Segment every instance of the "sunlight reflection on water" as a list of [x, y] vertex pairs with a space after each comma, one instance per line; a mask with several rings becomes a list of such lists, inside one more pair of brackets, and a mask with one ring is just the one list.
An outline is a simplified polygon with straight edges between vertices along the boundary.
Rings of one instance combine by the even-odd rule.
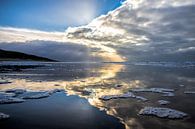
[[[187, 86], [184, 88], [194, 88], [189, 86], [195, 82], [189, 82], [189, 78], [193, 78], [193, 72], [189, 76], [181, 75], [182, 70], [178, 72], [178, 69], [162, 68], [145, 67], [141, 66], [138, 67], [114, 63], [75, 63], [49, 63], [49, 64], [35, 68], [30, 69], [26, 69], [19, 72], [18, 71], [4, 72], [0, 74], [2, 79], [11, 81], [13, 83], [1, 84], [0, 89], [1, 90], [11, 89], [18, 88], [37, 91], [59, 89], [65, 89], [68, 95], [77, 95], [84, 98], [88, 100], [91, 105], [96, 107], [107, 112], [107, 114], [112, 115], [120, 119], [122, 123], [126, 125], [126, 129], [142, 129], [146, 121], [151, 122], [149, 123], [153, 124], [158, 121], [160, 125], [164, 125], [162, 120], [150, 118], [142, 122], [143, 117], [138, 118], [137, 113], [144, 105], [152, 105], [156, 106], [155, 101], [163, 97], [156, 94], [151, 96], [151, 94], [147, 95], [143, 94], [143, 95], [151, 100], [151, 102], [140, 102], [136, 100], [132, 99], [119, 99], [107, 101], [103, 101], [99, 99], [102, 96], [107, 95], [111, 95], [122, 94], [128, 91], [133, 88], [144, 87], [156, 86], [158, 87], [177, 88], [179, 92], [176, 94], [181, 94], [183, 89], [177, 87], [181, 83]], [[174, 121], [174, 125], [179, 125], [185, 128], [189, 127], [194, 125], [190, 123], [181, 123]], [[190, 100], [194, 97], [185, 102], [193, 105], [195, 104]], [[173, 107], [181, 106], [179, 102], [178, 104], [172, 104], [172, 108]], [[187, 78], [181, 81], [180, 78]], [[182, 96], [186, 97], [182, 93], [181, 97]], [[120, 84], [120, 87], [116, 86]], [[186, 110], [186, 109], [182, 106]]]

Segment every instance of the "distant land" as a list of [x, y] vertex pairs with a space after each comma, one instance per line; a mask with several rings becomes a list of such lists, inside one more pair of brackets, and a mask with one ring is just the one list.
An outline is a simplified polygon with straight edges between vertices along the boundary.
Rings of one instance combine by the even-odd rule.
[[41, 57], [33, 55], [23, 53], [14, 51], [9, 51], [0, 49], [0, 61], [4, 61], [17, 60], [21, 60], [36, 61], [46, 61], [55, 62], [55, 60], [50, 59], [43, 57]]

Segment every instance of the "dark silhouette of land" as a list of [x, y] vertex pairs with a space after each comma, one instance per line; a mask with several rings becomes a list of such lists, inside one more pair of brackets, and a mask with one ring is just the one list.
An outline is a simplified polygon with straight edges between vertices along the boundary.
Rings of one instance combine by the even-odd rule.
[[55, 60], [50, 59], [43, 57], [41, 57], [33, 55], [22, 53], [23, 52], [9, 51], [0, 49], [0, 61], [3, 60], [23, 60], [38, 61], [44, 61], [55, 62]]

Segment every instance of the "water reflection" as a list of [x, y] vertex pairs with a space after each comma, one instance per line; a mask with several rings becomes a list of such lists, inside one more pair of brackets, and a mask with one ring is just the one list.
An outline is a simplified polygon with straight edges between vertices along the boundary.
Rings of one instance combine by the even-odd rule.
[[[86, 98], [90, 104], [102, 110], [106, 110], [107, 114], [112, 115], [120, 119], [122, 123], [126, 125], [126, 129], [142, 129], [149, 128], [154, 126], [157, 128], [161, 126], [168, 128], [175, 129], [181, 126], [183, 129], [188, 128], [195, 127], [193, 123], [195, 114], [193, 108], [183, 106], [186, 104], [190, 104], [195, 106], [194, 100], [194, 96], [187, 96], [182, 92], [187, 89], [193, 90], [194, 78], [194, 74], [192, 69], [167, 68], [157, 67], [133, 66], [118, 64], [111, 63], [69, 64], [56, 64], [52, 64], [52, 63], [44, 67], [40, 67], [33, 69], [27, 69], [20, 72], [14, 72], [2, 73], [0, 77], [6, 78], [13, 82], [6, 84], [2, 84], [0, 88], [2, 90], [14, 88], [23, 88], [29, 90], [34, 90], [38, 91], [43, 90], [61, 89], [65, 89], [68, 95], [77, 95], [81, 97]], [[166, 99], [171, 102], [170, 107], [179, 109], [192, 115], [190, 119], [184, 121], [162, 120], [157, 118], [151, 117], [145, 117], [137, 115], [138, 111], [145, 106], [160, 106], [155, 102], [160, 99]], [[107, 101], [103, 101], [98, 98], [102, 96], [107, 95], [121, 94], [128, 91], [132, 88], [143, 87], [151, 87], [155, 87], [172, 88], [177, 90], [176, 92], [176, 96], [171, 98], [166, 97], [164, 98], [158, 94], [151, 94], [139, 93], [143, 96], [149, 99], [151, 101], [144, 102], [140, 102], [134, 99], [119, 99]], [[179, 87], [180, 84], [185, 85], [185, 87]]]

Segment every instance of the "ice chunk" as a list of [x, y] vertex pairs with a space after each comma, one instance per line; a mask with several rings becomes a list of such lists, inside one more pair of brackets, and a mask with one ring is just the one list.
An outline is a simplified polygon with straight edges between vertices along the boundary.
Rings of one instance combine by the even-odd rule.
[[10, 93], [0, 92], [0, 99], [7, 97], [12, 97], [16, 96], [15, 93]]
[[26, 92], [26, 93], [21, 95], [20, 98], [27, 99], [39, 99], [48, 97], [57, 92], [61, 92], [65, 90], [62, 89], [53, 89], [55, 90], [47, 91], [33, 92]]
[[140, 96], [135, 96], [135, 98], [143, 101], [147, 101], [148, 99], [144, 97]]
[[132, 91], [137, 92], [155, 92], [159, 93], [164, 92], [174, 92], [174, 89], [158, 88], [141, 88], [137, 89], [132, 89]]
[[8, 84], [12, 82], [5, 80], [0, 80], [0, 84]]
[[181, 84], [178, 86], [183, 87], [186, 85]]
[[170, 96], [175, 96], [175, 94], [171, 92], [162, 92], [163, 94], [163, 96], [167, 96], [172, 97]]
[[20, 98], [27, 99], [37, 99], [49, 97], [51, 94], [50, 92], [42, 92], [34, 93], [28, 92], [30, 93], [27, 93], [23, 96]]
[[26, 100], [24, 100], [20, 98], [8, 97], [3, 97], [5, 98], [0, 98], [0, 104], [6, 104], [17, 103], [21, 103], [25, 101]]
[[9, 89], [4, 92], [9, 93], [13, 93], [18, 94], [22, 94], [27, 91], [23, 89]]
[[134, 98], [144, 101], [148, 100], [147, 99], [143, 97], [134, 95], [132, 92], [128, 92], [124, 94], [114, 95], [106, 95], [99, 98], [106, 101], [107, 100], [113, 99], [124, 98]]
[[4, 119], [8, 119], [10, 116], [6, 114], [0, 112], [0, 120]]
[[158, 100], [158, 103], [161, 105], [166, 105], [170, 103], [169, 101], [163, 100]]
[[183, 93], [188, 94], [195, 94], [195, 91], [186, 91]]
[[174, 93], [171, 92], [174, 92], [174, 89], [159, 88], [140, 88], [138, 89], [133, 89], [130, 91], [137, 92], [147, 92], [160, 93], [164, 95], [162, 96], [174, 96]]
[[144, 108], [139, 111], [139, 115], [151, 115], [162, 118], [176, 119], [180, 119], [186, 117], [187, 115], [186, 113], [176, 110], [168, 108], [154, 107], [146, 107]]

